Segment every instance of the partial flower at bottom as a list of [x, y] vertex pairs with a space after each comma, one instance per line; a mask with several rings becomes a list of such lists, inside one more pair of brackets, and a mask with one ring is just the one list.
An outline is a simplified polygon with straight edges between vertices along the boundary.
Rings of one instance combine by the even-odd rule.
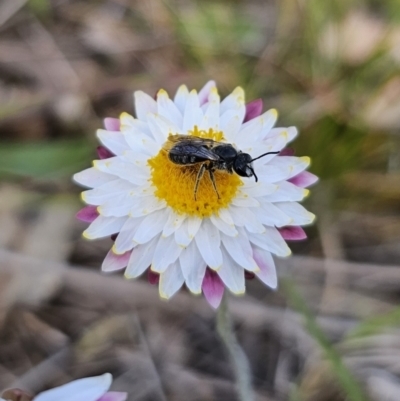
[[[317, 180], [313, 174], [305, 171], [310, 162], [309, 157], [294, 157], [285, 146], [297, 136], [297, 128], [274, 128], [278, 113], [273, 109], [262, 113], [262, 100], [257, 100], [246, 104], [244, 91], [239, 87], [221, 101], [214, 82], [210, 81], [199, 93], [182, 85], [172, 100], [164, 90], [159, 91], [155, 100], [143, 92], [135, 92], [136, 119], [124, 112], [119, 119], [105, 119], [105, 130], [99, 130], [97, 135], [102, 144], [98, 149], [99, 159], [93, 162], [93, 167], [74, 175], [75, 181], [91, 189], [82, 192], [82, 198], [88, 205], [78, 213], [78, 218], [90, 223], [83, 235], [89, 239], [113, 236], [114, 244], [104, 260], [102, 268], [106, 272], [125, 268], [126, 278], [136, 278], [149, 269], [149, 279], [154, 282], [159, 281], [160, 297], [169, 298], [184, 285], [194, 294], [202, 293], [213, 307], [218, 307], [225, 287], [235, 294], [243, 294], [245, 290], [245, 272], [255, 276], [271, 288], [277, 288], [277, 279], [273, 255], [284, 257], [291, 253], [286, 241], [306, 238], [301, 226], [312, 223], [315, 216], [298, 203], [309, 193], [306, 188]], [[226, 144], [233, 145], [220, 149], [215, 147]]]
[[112, 378], [111, 374], [107, 373], [100, 376], [81, 379], [74, 381], [56, 388], [45, 391], [33, 397], [20, 390], [14, 389], [5, 391], [0, 399], [0, 401], [28, 400], [37, 401], [125, 401], [127, 397], [127, 393], [119, 392], [108, 392], [112, 382]]

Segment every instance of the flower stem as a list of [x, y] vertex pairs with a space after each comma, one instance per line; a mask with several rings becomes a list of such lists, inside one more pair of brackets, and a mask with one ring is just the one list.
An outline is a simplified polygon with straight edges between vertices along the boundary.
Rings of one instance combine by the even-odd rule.
[[228, 308], [228, 303], [227, 296], [225, 293], [217, 312], [217, 330], [227, 349], [230, 357], [235, 369], [235, 371], [237, 386], [240, 401], [254, 401], [254, 396], [251, 383], [251, 373], [248, 359], [239, 344], [233, 330], [232, 320]]

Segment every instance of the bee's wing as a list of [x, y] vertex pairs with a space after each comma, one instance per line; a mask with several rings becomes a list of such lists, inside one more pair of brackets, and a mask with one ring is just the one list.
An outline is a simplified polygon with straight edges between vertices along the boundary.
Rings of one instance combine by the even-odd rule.
[[164, 144], [163, 149], [174, 155], [182, 155], [193, 156], [211, 161], [215, 161], [219, 160], [219, 156], [213, 152], [207, 147], [211, 147], [215, 145], [215, 141], [209, 139], [205, 139], [197, 137], [184, 135], [170, 135], [167, 142]]
[[207, 146], [211, 148], [216, 144], [218, 143], [211, 139], [207, 139], [189, 135], [182, 135], [178, 134], [172, 135], [170, 134], [166, 143], [166, 147], [167, 146], [171, 147], [177, 144], [188, 143], [199, 146]]

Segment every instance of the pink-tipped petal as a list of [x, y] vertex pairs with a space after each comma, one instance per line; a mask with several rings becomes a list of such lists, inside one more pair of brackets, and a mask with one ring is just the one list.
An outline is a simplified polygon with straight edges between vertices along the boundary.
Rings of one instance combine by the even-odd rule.
[[89, 223], [93, 222], [99, 215], [98, 211], [97, 210], [97, 206], [88, 205], [83, 208], [76, 214], [76, 218], [81, 221]]
[[105, 394], [100, 398], [96, 401], [125, 401], [127, 398], [127, 393], [123, 392], [108, 392]]
[[107, 159], [115, 156], [113, 153], [103, 146], [98, 146], [97, 149], [98, 157], [101, 159]]
[[107, 159], [111, 158], [109, 157], [114, 157], [115, 155], [105, 147], [103, 146], [98, 146], [97, 149], [97, 155], [98, 155], [100, 160]]
[[203, 292], [205, 297], [208, 302], [214, 309], [218, 308], [222, 299], [224, 291], [224, 286], [222, 281], [216, 272], [209, 269], [207, 269], [203, 280], [202, 287]]
[[299, 226], [288, 226], [279, 228], [277, 229], [285, 240], [302, 240], [307, 239], [307, 236], [304, 230]]
[[274, 261], [270, 252], [267, 251], [256, 246], [253, 246], [253, 257], [261, 271], [255, 272], [256, 276], [265, 284], [271, 288], [276, 290], [278, 282], [277, 279], [277, 275]]
[[285, 148], [280, 151], [279, 156], [293, 156], [295, 153], [294, 149], [292, 148]]
[[215, 87], [216, 87], [216, 85], [215, 81], [211, 80], [206, 83], [203, 88], [199, 91], [198, 95], [200, 106], [204, 105], [208, 100], [208, 98], [212, 88]]
[[125, 252], [126, 253], [120, 255], [116, 254], [115, 254], [111, 249], [106, 256], [103, 262], [102, 267], [102, 271], [109, 272], [111, 272], [123, 269], [123, 268], [127, 267], [131, 253], [131, 251]]
[[307, 171], [304, 171], [288, 180], [290, 182], [295, 185], [299, 187], [305, 188], [310, 186], [318, 181], [318, 177], [315, 175]]
[[157, 285], [159, 283], [160, 275], [158, 273], [154, 272], [150, 269], [148, 271], [148, 279], [149, 283], [153, 285]]
[[251, 280], [255, 278], [255, 274], [253, 272], [247, 271], [245, 269], [245, 279], [247, 280]]
[[104, 121], [104, 126], [106, 130], [111, 131], [120, 131], [120, 120], [116, 118], [105, 118]]
[[253, 101], [246, 104], [246, 111], [243, 123], [244, 123], [257, 117], [261, 115], [262, 114], [263, 106], [263, 100], [261, 99], [257, 99]]

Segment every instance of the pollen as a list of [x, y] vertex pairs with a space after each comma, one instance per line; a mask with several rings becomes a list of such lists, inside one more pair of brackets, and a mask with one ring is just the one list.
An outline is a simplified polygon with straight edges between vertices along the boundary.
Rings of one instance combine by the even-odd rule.
[[[220, 209], [227, 208], [231, 203], [242, 183], [240, 178], [236, 173], [231, 174], [225, 171], [216, 170], [214, 174], [218, 195], [215, 191], [207, 170], [200, 181], [196, 197], [194, 191], [196, 180], [201, 164], [189, 165], [179, 165], [175, 164], [169, 159], [167, 150], [161, 149], [159, 153], [148, 161], [151, 171], [151, 182], [156, 189], [155, 194], [158, 198], [164, 200], [176, 213], [197, 216], [202, 218], [217, 214]], [[223, 133], [211, 130], [207, 131], [198, 130], [197, 126], [188, 134], [195, 136], [219, 141], [223, 140]]]

